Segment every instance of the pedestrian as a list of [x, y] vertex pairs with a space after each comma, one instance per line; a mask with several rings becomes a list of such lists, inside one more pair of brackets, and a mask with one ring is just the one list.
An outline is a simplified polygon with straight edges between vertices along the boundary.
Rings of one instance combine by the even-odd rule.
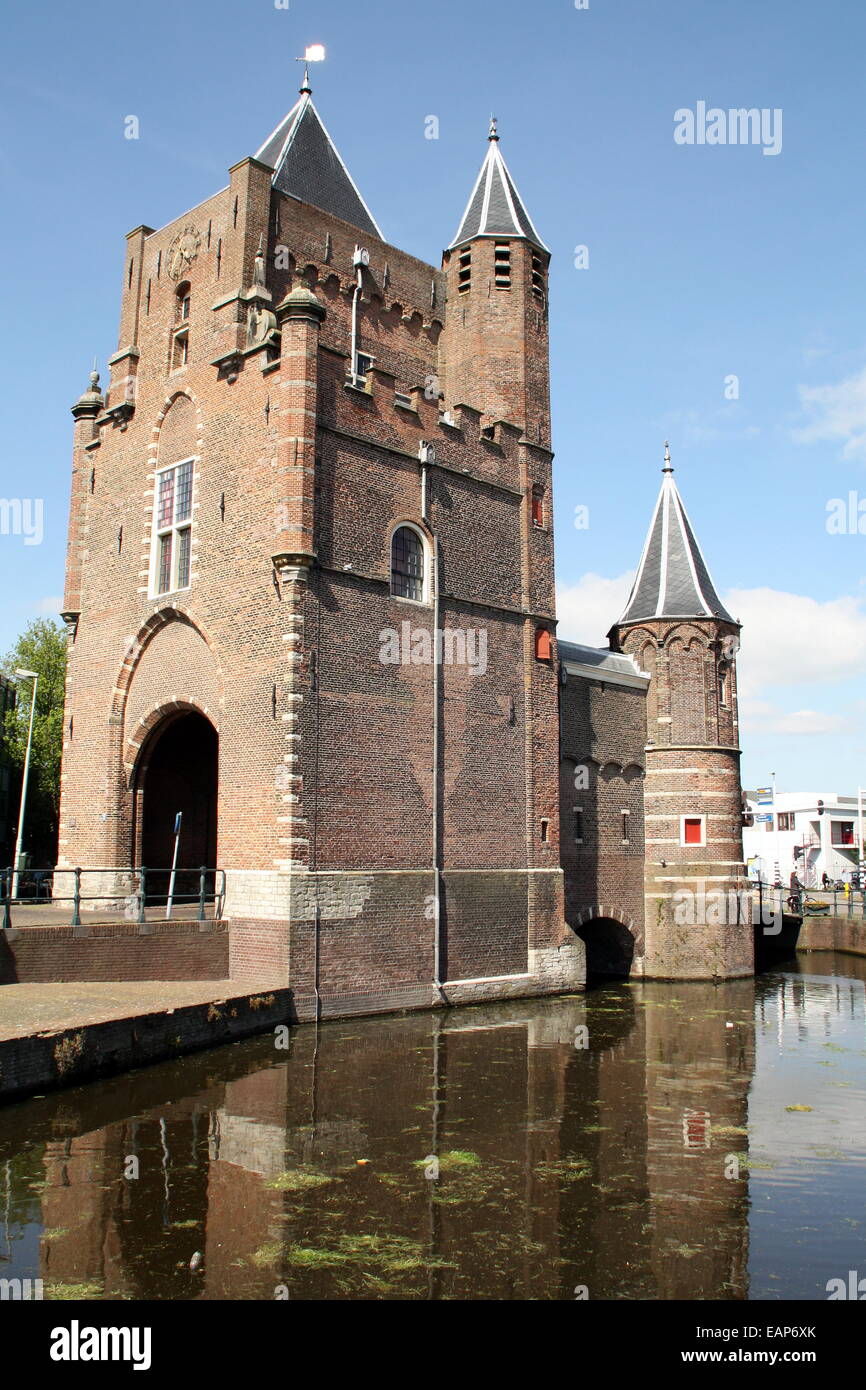
[[829, 875], [825, 869], [822, 875], [822, 886], [825, 891], [830, 889], [831, 885], [831, 881]]

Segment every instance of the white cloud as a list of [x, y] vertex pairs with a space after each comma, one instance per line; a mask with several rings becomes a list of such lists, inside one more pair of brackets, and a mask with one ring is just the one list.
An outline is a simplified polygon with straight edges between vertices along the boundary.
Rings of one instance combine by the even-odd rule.
[[676, 442], [676, 447], [686, 449], [714, 443], [723, 440], [727, 441], [752, 439], [760, 434], [759, 426], [744, 424], [742, 408], [738, 401], [729, 401], [713, 409], [701, 412], [694, 409], [669, 411], [662, 417], [661, 426]]
[[844, 442], [842, 454], [846, 459], [866, 458], [866, 366], [861, 371], [838, 383], [814, 387], [798, 386], [801, 404], [813, 417], [810, 423], [792, 432], [795, 441], [807, 444], [824, 440]]
[[[866, 701], [820, 698], [826, 688], [866, 674], [866, 594], [821, 601], [807, 596], [766, 588], [730, 590], [722, 597], [726, 607], [743, 625], [738, 670], [740, 728], [744, 738], [770, 734], [815, 737], [860, 734], [864, 724]], [[560, 585], [557, 592], [558, 634], [561, 638], [595, 646], [606, 646], [606, 634], [624, 609], [634, 577], [632, 571], [611, 579], [590, 571], [572, 585]], [[818, 686], [812, 701], [829, 704], [829, 708], [789, 707], [802, 698], [801, 686]]]
[[809, 597], [766, 588], [731, 590], [724, 597], [725, 606], [743, 624], [742, 643], [738, 663], [740, 695], [755, 697], [765, 687], [835, 684], [866, 672], [866, 603], [852, 595], [822, 602]]
[[632, 570], [617, 578], [609, 579], [591, 572], [582, 576], [575, 585], [557, 587], [558, 636], [562, 639], [592, 646], [607, 646], [606, 634], [623, 612], [635, 576]]
[[43, 597], [35, 606], [36, 610], [39, 614], [57, 616], [63, 608], [63, 595]]
[[763, 734], [826, 735], [850, 732], [856, 727], [855, 722], [849, 714], [833, 714], [807, 709], [786, 712], [779, 706], [767, 701], [745, 697], [738, 700], [740, 726], [748, 735]]

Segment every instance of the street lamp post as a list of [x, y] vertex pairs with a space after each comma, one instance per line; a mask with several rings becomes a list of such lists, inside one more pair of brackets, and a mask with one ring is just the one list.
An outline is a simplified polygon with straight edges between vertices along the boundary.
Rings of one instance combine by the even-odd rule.
[[14, 867], [11, 898], [18, 899], [21, 862], [22, 842], [28, 783], [38, 678], [38, 673], [23, 669], [16, 669], [15, 676], [20, 678], [33, 680], [32, 696], [24, 767], [23, 772], [20, 807], [14, 858]]

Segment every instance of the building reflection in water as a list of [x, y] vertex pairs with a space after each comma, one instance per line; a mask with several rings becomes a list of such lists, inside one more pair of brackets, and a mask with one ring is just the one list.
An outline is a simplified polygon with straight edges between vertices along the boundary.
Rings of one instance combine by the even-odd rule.
[[0, 1274], [36, 1275], [79, 1296], [233, 1299], [376, 1297], [529, 1299], [620, 1298], [742, 1298], [747, 1296], [748, 1172], [735, 1156], [746, 1153], [748, 1095], [754, 1067], [755, 980], [711, 984], [617, 985], [583, 996], [299, 1028], [282, 1052], [266, 1037], [7, 1109], [0, 1116], [0, 1160], [13, 1162], [19, 1234], [33, 1222], [24, 1199], [38, 1197], [42, 1227], [37, 1267], [26, 1266], [26, 1241], [12, 1241]]

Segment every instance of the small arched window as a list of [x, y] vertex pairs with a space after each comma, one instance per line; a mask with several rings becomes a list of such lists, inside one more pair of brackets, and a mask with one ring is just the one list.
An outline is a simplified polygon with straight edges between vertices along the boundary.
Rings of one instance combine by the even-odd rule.
[[393, 533], [391, 545], [391, 577], [390, 590], [392, 595], [423, 603], [425, 595], [425, 547], [420, 533], [413, 527], [404, 525], [397, 528]]
[[178, 323], [183, 323], [188, 321], [190, 314], [190, 306], [191, 302], [190, 291], [190, 286], [188, 282], [184, 282], [178, 288], [176, 292], [176, 319]]
[[172, 338], [171, 359], [171, 369], [176, 370], [187, 365], [189, 357], [190, 285], [185, 282], [178, 287], [176, 292], [175, 311], [175, 325]]
[[717, 676], [718, 682], [718, 695], [720, 707], [726, 708], [728, 703], [727, 695], [728, 693], [727, 678], [728, 672], [728, 666], [726, 660], [721, 660], [718, 664]]
[[537, 628], [535, 634], [535, 658], [540, 661], [547, 661], [551, 660], [552, 654], [551, 638], [548, 630], [544, 628]]

